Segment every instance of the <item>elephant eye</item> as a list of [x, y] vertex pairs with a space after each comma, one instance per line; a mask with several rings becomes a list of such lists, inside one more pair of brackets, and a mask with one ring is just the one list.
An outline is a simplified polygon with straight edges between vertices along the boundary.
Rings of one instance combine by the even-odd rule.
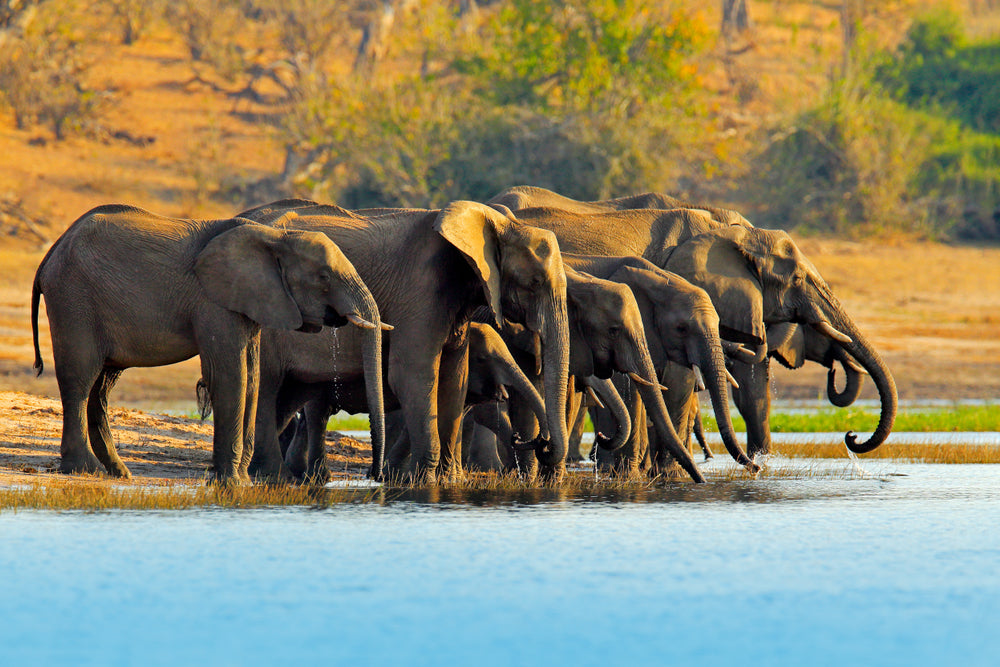
[[609, 327], [608, 332], [611, 337], [617, 337], [620, 332], [622, 327], [618, 325], [613, 326]]
[[687, 322], [681, 322], [677, 324], [676, 329], [681, 335], [687, 334], [689, 327]]
[[804, 281], [804, 277], [800, 274], [796, 274], [793, 279], [793, 284], [794, 286], [799, 287], [803, 285]]

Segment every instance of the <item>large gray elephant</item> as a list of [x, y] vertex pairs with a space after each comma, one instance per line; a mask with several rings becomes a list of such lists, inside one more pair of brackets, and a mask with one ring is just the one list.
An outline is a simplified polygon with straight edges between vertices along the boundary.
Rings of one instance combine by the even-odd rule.
[[259, 380], [257, 360], [261, 326], [310, 332], [354, 322], [371, 370], [373, 440], [383, 448], [380, 360], [382, 323], [376, 302], [350, 262], [331, 240], [321, 234], [273, 228], [239, 218], [199, 221], [165, 218], [130, 206], [110, 205], [93, 209], [74, 222], [48, 252], [36, 272], [31, 302], [36, 372], [42, 372], [37, 323], [40, 296], [45, 296], [63, 413], [60, 471], [94, 473], [102, 466], [113, 475], [127, 478], [130, 474], [113, 445], [107, 413], [107, 394], [125, 368], [172, 364], [199, 354], [216, 415], [213, 444], [213, 477], [221, 483], [248, 482]]
[[[727, 388], [730, 383], [737, 384], [726, 370], [724, 347], [719, 332], [719, 317], [707, 293], [676, 274], [661, 270], [649, 261], [636, 257], [604, 257], [564, 253], [564, 262], [567, 266], [628, 287], [634, 296], [639, 309], [657, 379], [661, 378], [669, 365], [692, 375], [698, 368], [709, 390], [722, 437], [727, 449], [736, 461], [754, 471], [758, 468], [741, 450], [730, 417]], [[688, 425], [674, 405], [686, 403], [690, 396], [684, 389], [694, 385], [689, 381], [667, 383], [666, 404], [681, 441], [686, 443]], [[627, 458], [641, 456], [643, 448], [634, 446], [626, 447], [618, 457], [629, 459], [615, 463], [614, 468], [635, 468], [639, 461]], [[652, 440], [651, 458], [659, 469], [666, 465], [668, 452], [657, 439]], [[632, 433], [633, 443], [642, 441], [644, 428]], [[632, 391], [623, 395], [627, 402]]]
[[846, 445], [855, 453], [867, 453], [882, 443], [891, 432], [898, 401], [894, 379], [876, 349], [869, 343], [820, 275], [785, 232], [755, 228], [748, 223], [722, 225], [708, 209], [634, 209], [593, 214], [578, 214], [550, 208], [528, 208], [513, 213], [521, 223], [554, 231], [564, 252], [598, 255], [635, 255], [649, 260], [657, 266], [675, 272], [707, 291], [720, 317], [720, 331], [724, 338], [752, 347], [756, 364], [763, 361], [767, 353], [766, 331], [768, 326], [788, 321], [807, 325], [836, 342], [871, 376], [881, 399], [880, 420], [871, 438], [861, 443], [852, 431], [845, 436]]
[[[565, 265], [570, 329], [570, 375], [583, 379], [592, 376], [606, 380], [616, 373], [624, 374], [635, 384], [664, 448], [665, 455], [653, 461], [654, 467], [665, 461], [667, 451], [696, 482], [705, 480], [677, 435], [663, 399], [656, 370], [647, 340], [642, 313], [631, 290], [624, 284], [599, 278], [573, 269], [567, 261]], [[518, 430], [522, 413], [512, 404], [512, 420]], [[567, 417], [569, 423], [575, 423], [577, 404]], [[620, 422], [615, 432], [622, 433]], [[640, 426], [632, 423], [630, 431]], [[645, 429], [645, 420], [640, 428]]]
[[[370, 287], [383, 317], [397, 328], [387, 338], [387, 378], [391, 405], [402, 409], [411, 440], [411, 456], [405, 473], [431, 481], [436, 478], [439, 463], [446, 476], [460, 473], [459, 431], [464, 407], [468, 367], [466, 326], [475, 311], [485, 307], [498, 322], [504, 318], [521, 323], [540, 335], [543, 348], [547, 426], [553, 449], [543, 462], [545, 474], [558, 477], [565, 470], [566, 426], [564, 418], [569, 355], [564, 274], [556, 237], [547, 231], [525, 227], [484, 205], [471, 202], [454, 202], [441, 211], [401, 210], [374, 216], [360, 216], [335, 207], [277, 202], [241, 214], [267, 222], [291, 212], [297, 215], [287, 223], [290, 228], [323, 232], [337, 243]], [[341, 408], [353, 412], [365, 410], [356, 340], [351, 332], [324, 335], [309, 341], [293, 332], [273, 332], [262, 341], [261, 396], [253, 471], [264, 476], [287, 476], [276, 440], [277, 429], [306, 401], [317, 386], [329, 382]], [[400, 462], [390, 459], [390, 466], [398, 469]]]

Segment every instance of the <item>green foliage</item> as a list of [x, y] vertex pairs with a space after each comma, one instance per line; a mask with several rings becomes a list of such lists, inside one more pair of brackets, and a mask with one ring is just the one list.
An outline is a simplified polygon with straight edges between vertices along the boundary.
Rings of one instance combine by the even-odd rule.
[[765, 226], [793, 227], [852, 235], [900, 233], [922, 236], [1000, 237], [1000, 226], [994, 215], [1000, 201], [1000, 43], [966, 45], [957, 17], [944, 12], [916, 21], [902, 45], [893, 53], [874, 53], [860, 59], [869, 64], [835, 83], [819, 105], [776, 132], [755, 159], [753, 179], [746, 188], [763, 211], [755, 218]]
[[[1000, 405], [982, 405], [978, 406], [957, 406], [946, 409], [902, 409], [897, 415], [893, 429], [902, 432], [981, 432], [1000, 431]], [[770, 423], [772, 432], [836, 432], [852, 430], [864, 432], [874, 430], [878, 422], [879, 415], [876, 409], [852, 407], [845, 409], [824, 409], [811, 412], [784, 413], [779, 411], [772, 413]], [[711, 414], [704, 414], [703, 418], [707, 430], [717, 431], [717, 423]], [[738, 431], [745, 431], [745, 423], [742, 418], [734, 414], [733, 419], [734, 428]]]
[[692, 81], [694, 72], [685, 58], [707, 41], [703, 24], [679, 12], [665, 11], [652, 3], [633, 0], [591, 0], [587, 2], [552, 2], [548, 0], [509, 0], [486, 25], [471, 54], [460, 56], [454, 65], [471, 78], [478, 93], [502, 105], [522, 105], [542, 112], [599, 111], [607, 113], [635, 113], [635, 107], [655, 103]]
[[16, 125], [22, 129], [37, 123], [49, 125], [58, 140], [96, 115], [102, 94], [85, 85], [85, 75], [92, 63], [83, 50], [89, 37], [81, 26], [81, 13], [87, 9], [78, 4], [52, 1], [35, 4], [9, 17], [9, 27], [0, 33], [0, 97], [7, 108], [13, 113]]
[[468, 30], [446, 15], [427, 13], [401, 22], [393, 49], [422, 55], [421, 73], [304, 81], [283, 126], [284, 136], [301, 161], [292, 185], [295, 192], [352, 206], [439, 206], [455, 199], [484, 199], [513, 184], [531, 183], [582, 198], [601, 198], [624, 192], [648, 190], [681, 162], [671, 152], [691, 130], [689, 86], [695, 78], [686, 56], [700, 46], [705, 26], [689, 16], [666, 12], [650, 2], [598, 0], [570, 3], [508, 0], [470, 40]]

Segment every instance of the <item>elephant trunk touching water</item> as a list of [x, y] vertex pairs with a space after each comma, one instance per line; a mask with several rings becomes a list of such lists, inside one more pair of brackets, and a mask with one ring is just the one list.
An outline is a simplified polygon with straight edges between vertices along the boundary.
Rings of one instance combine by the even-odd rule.
[[818, 330], [837, 341], [850, 356], [854, 358], [871, 377], [879, 393], [881, 408], [878, 423], [874, 432], [868, 440], [859, 443], [855, 434], [849, 431], [845, 436], [845, 443], [851, 451], [858, 454], [867, 453], [874, 450], [884, 442], [892, 430], [898, 406], [898, 397], [895, 382], [883, 359], [846, 313], [838, 300], [824, 283], [820, 283], [815, 286], [822, 297], [822, 301], [829, 319], [829, 323], [836, 331], [846, 335], [850, 340], [844, 340], [820, 324], [809, 322]]

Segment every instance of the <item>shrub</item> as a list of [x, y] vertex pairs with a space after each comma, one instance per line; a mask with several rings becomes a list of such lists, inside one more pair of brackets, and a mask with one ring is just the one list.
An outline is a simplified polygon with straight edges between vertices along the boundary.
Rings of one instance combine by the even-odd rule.
[[8, 27], [0, 33], [0, 97], [13, 114], [17, 127], [22, 129], [36, 123], [49, 124], [57, 139], [62, 139], [70, 131], [78, 128], [97, 113], [101, 92], [86, 87], [84, 77], [91, 64], [82, 49], [88, 38], [81, 28], [78, 4], [53, 1], [41, 3], [13, 17]]

